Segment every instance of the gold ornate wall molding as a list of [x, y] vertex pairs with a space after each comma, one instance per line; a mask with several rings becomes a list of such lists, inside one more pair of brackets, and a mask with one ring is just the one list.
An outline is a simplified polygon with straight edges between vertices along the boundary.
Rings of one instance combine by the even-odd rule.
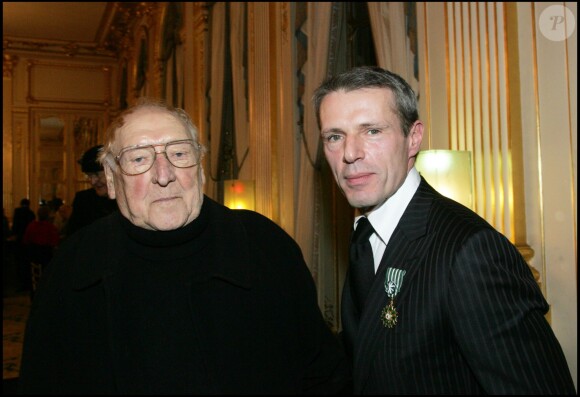
[[[191, 84], [193, 88], [191, 96], [185, 96], [187, 110], [198, 127], [202, 142], [206, 145], [208, 138], [207, 113], [207, 106], [205, 98], [208, 87], [208, 62], [207, 62], [209, 50], [208, 46], [209, 24], [209, 18], [210, 10], [208, 5], [203, 2], [194, 2], [190, 8], [186, 4], [185, 13], [186, 29], [190, 28], [187, 22], [190, 18], [192, 19], [191, 28], [191, 33], [186, 35], [187, 37], [185, 41], [186, 53], [191, 53], [191, 57], [192, 67], [191, 76], [184, 76], [187, 82], [191, 77]], [[205, 169], [209, 170], [206, 165]]]
[[294, 191], [295, 172], [294, 165], [296, 156], [295, 143], [296, 139], [294, 134], [290, 132], [296, 127], [295, 102], [295, 87], [293, 78], [295, 74], [295, 61], [293, 57], [294, 52], [293, 45], [292, 16], [291, 3], [287, 2], [273, 2], [274, 14], [272, 20], [274, 24], [274, 50], [276, 51], [275, 68], [278, 72], [277, 85], [273, 90], [277, 98], [279, 113], [275, 128], [277, 136], [276, 143], [276, 155], [277, 179], [272, 182], [278, 185], [276, 200], [277, 206], [276, 222], [293, 237], [295, 234], [295, 208]]
[[12, 113], [12, 127], [13, 149], [13, 181], [18, 183], [13, 184], [13, 203], [15, 204], [19, 202], [21, 198], [30, 197], [30, 186], [27, 182], [30, 177], [30, 144], [28, 131], [29, 119], [28, 113], [19, 110]]
[[272, 183], [276, 178], [277, 171], [273, 163], [275, 155], [275, 125], [277, 114], [273, 113], [277, 107], [277, 98], [272, 95], [272, 87], [276, 86], [276, 76], [271, 69], [273, 57], [272, 46], [276, 46], [271, 39], [270, 3], [254, 3], [248, 3], [248, 87], [249, 117], [249, 136], [251, 149], [246, 162], [250, 175], [255, 175], [256, 201], [256, 210], [266, 216], [274, 220], [277, 206], [273, 201], [277, 194], [277, 187]]
[[16, 51], [62, 55], [71, 57], [78, 56], [93, 56], [114, 58], [116, 52], [100, 45], [91, 43], [82, 43], [73, 41], [51, 40], [40, 40], [24, 39], [5, 37], [3, 41], [3, 47], [5, 51]]
[[4, 52], [3, 55], [3, 77], [6, 78], [12, 78], [13, 71], [15, 66], [19, 59], [18, 55], [11, 54]]
[[[26, 100], [28, 104], [56, 104], [92, 104], [106, 107], [111, 104], [111, 89], [112, 71], [110, 66], [95, 64], [83, 64], [67, 62], [57, 62], [39, 59], [28, 59], [26, 64], [27, 80], [27, 87]], [[54, 76], [58, 82], [60, 76], [64, 76], [66, 84], [59, 83], [59, 89], [55, 91]], [[77, 87], [87, 87], [81, 91]], [[80, 91], [84, 95], [79, 95]]]
[[134, 20], [144, 15], [151, 14], [155, 7], [156, 2], [109, 2], [106, 7], [105, 14], [99, 30], [97, 42], [81, 42], [73, 40], [44, 40], [8, 37], [3, 37], [3, 51], [30, 52], [40, 54], [64, 55], [70, 57], [84, 56], [97, 57], [103, 57], [116, 59], [122, 51], [132, 44], [127, 41]]

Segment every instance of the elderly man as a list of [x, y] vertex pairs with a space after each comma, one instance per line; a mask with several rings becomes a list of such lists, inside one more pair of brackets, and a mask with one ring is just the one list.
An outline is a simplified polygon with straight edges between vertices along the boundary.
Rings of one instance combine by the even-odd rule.
[[324, 322], [317, 304], [314, 284], [297, 244], [275, 223], [255, 212], [228, 209], [202, 194], [205, 179], [201, 163], [204, 148], [199, 144], [197, 130], [184, 112], [153, 101], [144, 100], [124, 113], [109, 127], [108, 140], [100, 157], [104, 165], [109, 195], [117, 200], [119, 211], [79, 231], [63, 244], [40, 287], [32, 309], [25, 338], [19, 387], [22, 393], [63, 394], [263, 394], [338, 393], [349, 387], [347, 360], [337, 340]]

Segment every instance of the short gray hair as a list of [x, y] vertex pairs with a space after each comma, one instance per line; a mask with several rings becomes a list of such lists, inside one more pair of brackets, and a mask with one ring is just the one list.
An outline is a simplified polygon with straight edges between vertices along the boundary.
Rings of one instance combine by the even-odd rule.
[[416, 94], [410, 86], [403, 78], [396, 74], [382, 68], [373, 66], [356, 67], [331, 77], [324, 81], [315, 91], [313, 95], [313, 100], [316, 117], [319, 129], [321, 128], [320, 115], [320, 107], [323, 100], [328, 94], [342, 90], [347, 92], [360, 89], [369, 88], [386, 88], [391, 90], [395, 96], [396, 106], [394, 110], [398, 115], [404, 135], [408, 135], [412, 126], [419, 118]]

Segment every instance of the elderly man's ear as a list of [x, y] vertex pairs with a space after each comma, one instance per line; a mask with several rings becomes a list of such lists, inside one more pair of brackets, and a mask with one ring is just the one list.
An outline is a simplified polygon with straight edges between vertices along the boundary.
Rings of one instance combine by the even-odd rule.
[[104, 165], [105, 177], [106, 175], [107, 192], [110, 199], [115, 199], [116, 197], [114, 179], [114, 173], [110, 166], [111, 165], [106, 164]]

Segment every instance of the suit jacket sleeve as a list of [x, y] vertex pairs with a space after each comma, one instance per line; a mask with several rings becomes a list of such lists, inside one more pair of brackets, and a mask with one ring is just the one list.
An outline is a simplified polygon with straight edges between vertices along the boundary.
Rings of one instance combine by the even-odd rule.
[[449, 303], [452, 328], [466, 358], [484, 389], [491, 394], [551, 394], [576, 393], [562, 349], [544, 315], [549, 307], [531, 274], [527, 265], [515, 247], [502, 235], [490, 229], [484, 229], [468, 238], [462, 249], [458, 252], [450, 277]]

